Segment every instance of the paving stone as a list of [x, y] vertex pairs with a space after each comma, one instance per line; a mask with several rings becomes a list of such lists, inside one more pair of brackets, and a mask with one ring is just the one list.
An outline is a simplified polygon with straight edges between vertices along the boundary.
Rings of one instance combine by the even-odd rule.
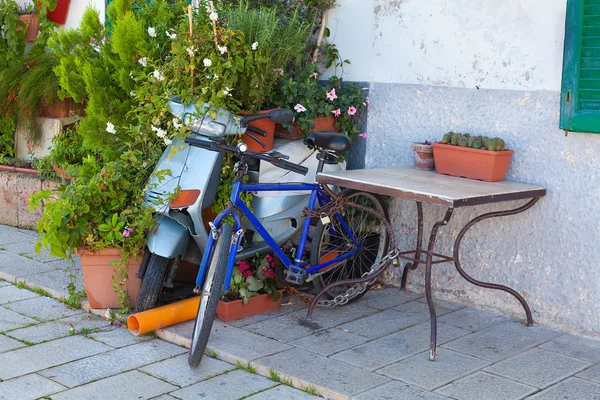
[[537, 326], [529, 327], [512, 320], [511, 322], [501, 323], [443, 345], [445, 347], [460, 352], [491, 361], [498, 361], [523, 352], [530, 348], [560, 336], [560, 332], [555, 331]]
[[84, 329], [99, 329], [110, 326], [108, 322], [92, 314], [85, 313], [70, 317], [43, 323], [37, 325], [11, 331], [6, 334], [16, 339], [33, 343], [39, 343], [75, 334]]
[[41, 375], [51, 379], [70, 388], [88, 383], [93, 381], [111, 376], [184, 353], [186, 349], [161, 340], [156, 339], [151, 341], [138, 344], [117, 349], [46, 370], [40, 372]]
[[4, 307], [24, 315], [43, 321], [49, 321], [81, 314], [84, 311], [71, 308], [65, 304], [51, 298], [43, 296], [37, 297], [9, 304], [4, 305]]
[[24, 233], [15, 228], [11, 229], [7, 229], [7, 226], [3, 225], [3, 229], [0, 232], [0, 246], [4, 247], [4, 245], [15, 243], [20, 243], [24, 242], [27, 243], [31, 242], [35, 242], [35, 237], [29, 234]]
[[383, 374], [394, 379], [400, 380], [425, 389], [432, 390], [469, 374], [489, 364], [489, 362], [445, 349], [439, 349], [434, 362], [429, 361], [428, 356], [429, 352], [419, 354], [410, 358], [389, 366], [377, 371], [377, 373]]
[[[0, 273], [3, 273], [12, 277], [18, 277], [27, 276], [56, 269], [57, 268], [49, 263], [42, 263], [5, 251], [0, 251]], [[0, 243], [0, 248], [3, 246]]]
[[25, 346], [25, 344], [23, 343], [3, 335], [0, 335], [0, 353], [6, 352], [12, 350]]
[[165, 394], [160, 396], [152, 398], [151, 400], [179, 400], [174, 397], [167, 394]]
[[[417, 354], [429, 349], [430, 335], [430, 326], [428, 322], [403, 330], [336, 354], [331, 357], [368, 370], [373, 371]], [[468, 334], [471, 332], [469, 331], [441, 323], [438, 323], [438, 345]]]
[[424, 391], [415, 387], [402, 382], [394, 381], [373, 389], [372, 389], [352, 398], [358, 400], [438, 400], [447, 399], [447, 397], [429, 392]]
[[224, 362], [207, 356], [203, 357], [200, 366], [196, 369], [189, 367], [187, 360], [189, 354], [185, 354], [149, 365], [139, 370], [181, 387], [185, 387], [236, 368], [232, 365]]
[[[64, 295], [68, 297], [68, 292], [67, 287], [71, 281], [70, 272], [65, 271], [64, 267], [55, 263], [63, 263], [67, 260], [61, 260], [42, 264], [49, 267], [52, 269], [43, 272], [32, 274], [26, 276], [26, 281], [31, 284], [51, 290]], [[75, 281], [76, 290], [78, 291], [83, 290], [83, 276], [80, 268], [74, 270], [76, 276]]]
[[39, 297], [40, 295], [36, 293], [26, 289], [21, 289], [13, 285], [0, 288], [0, 305], [12, 303], [19, 301], [36, 297]]
[[593, 381], [600, 383], [600, 364], [593, 366], [577, 374], [576, 376], [579, 377]]
[[125, 373], [104, 379], [71, 389], [52, 396], [52, 400], [82, 400], [80, 399], [93, 400], [116, 399], [123, 400], [144, 400], [152, 398], [165, 393], [170, 392], [178, 388], [163, 381], [137, 371], [131, 371]]
[[0, 280], [0, 287], [8, 286], [12, 285], [11, 283], [3, 280]]
[[26, 316], [24, 316], [0, 306], [0, 332], [21, 328], [28, 325], [37, 323], [39, 322], [35, 320]]
[[151, 336], [135, 336], [130, 333], [126, 328], [115, 327], [114, 329], [108, 330], [102, 330], [102, 331], [89, 334], [88, 337], [108, 345], [115, 348], [119, 348], [143, 342], [148, 341], [154, 338]]
[[236, 370], [205, 381], [203, 381], [171, 393], [174, 397], [186, 400], [200, 399], [207, 400], [234, 400], [239, 398], [277, 385], [277, 383], [261, 376], [252, 374], [242, 370]]
[[478, 372], [474, 374], [462, 379], [449, 384], [437, 390], [435, 392], [460, 400], [514, 400], [521, 399], [526, 396], [533, 393], [538, 389], [500, 377], [485, 373]]
[[292, 303], [288, 304], [282, 303], [278, 309], [258, 314], [245, 318], [233, 321], [228, 322], [228, 324], [238, 327], [243, 327], [249, 325], [286, 314], [303, 309], [307, 307], [296, 298], [291, 298]]
[[0, 365], [11, 365], [10, 369], [6, 368], [0, 369], [0, 379], [8, 379], [38, 371], [100, 353], [113, 349], [110, 347], [87, 338], [80, 336], [73, 336], [23, 348], [0, 354]]
[[[410, 301], [412, 302], [405, 303], [395, 307], [392, 309], [399, 311], [403, 313], [414, 313], [425, 316], [429, 319], [429, 310], [428, 306], [426, 302], [416, 301]], [[436, 315], [439, 317], [453, 311], [452, 309], [436, 305]]]
[[378, 309], [383, 310], [422, 298], [423, 296], [417, 293], [407, 293], [406, 291], [399, 288], [387, 288], [383, 289], [370, 290], [359, 300], [361, 304]]
[[249, 397], [246, 399], [253, 400], [314, 400], [318, 398], [318, 397], [309, 394], [298, 389], [283, 385], [280, 385], [273, 388], [264, 391]]
[[[435, 298], [435, 295], [433, 298], [436, 308], [439, 307], [443, 307], [443, 308], [456, 311], [466, 307], [466, 305], [454, 302], [441, 300]], [[427, 304], [427, 300], [425, 296], [424, 296], [420, 298], [415, 301], [422, 302], [426, 304]]]
[[65, 390], [65, 387], [57, 383], [36, 374], [31, 374], [1, 382], [0, 385], [0, 400], [32, 400]]
[[367, 339], [363, 337], [335, 328], [317, 332], [312, 335], [301, 338], [292, 342], [293, 345], [315, 353], [327, 356], [352, 347], [365, 343]]
[[364, 370], [333, 359], [314, 354], [301, 349], [293, 349], [282, 353], [257, 360], [256, 364], [272, 368], [284, 374], [296, 377], [311, 384], [325, 387], [345, 395], [351, 395], [362, 392], [388, 382], [387, 378]]
[[529, 399], [542, 400], [600, 400], [600, 385], [577, 378], [569, 378], [529, 398]]
[[300, 310], [261, 322], [245, 326], [244, 329], [284, 342], [288, 342], [313, 333], [378, 312], [378, 310], [361, 305], [360, 302], [349, 305], [332, 309], [324, 309], [316, 308], [313, 313], [311, 320], [307, 320], [307, 309]]
[[478, 331], [501, 322], [506, 322], [510, 319], [501, 315], [482, 311], [474, 308], [467, 307], [447, 314], [440, 317], [439, 321], [455, 326], [472, 330], [473, 331]]
[[231, 355], [242, 360], [250, 361], [262, 357], [278, 353], [291, 348], [290, 346], [262, 336], [226, 324], [219, 321], [215, 321], [208, 343], [208, 347], [212, 349], [222, 350]]
[[549, 342], [545, 343], [540, 347], [569, 356], [580, 359], [592, 362], [600, 362], [600, 340], [596, 340], [579, 337], [572, 335], [564, 335]]
[[28, 229], [20, 228], [16, 228], [18, 232], [26, 234], [32, 236], [36, 238], [39, 236], [37, 232], [38, 231]]
[[429, 314], [421, 313], [407, 313], [391, 309], [349, 322], [338, 327], [339, 328], [358, 335], [361, 335], [370, 339], [375, 339], [398, 331], [429, 320]]
[[536, 348], [488, 367], [485, 370], [492, 373], [503, 376], [516, 381], [540, 388], [544, 388], [549, 386], [578, 372], [591, 365], [590, 363], [565, 356], [543, 349]]
[[23, 241], [15, 243], [7, 244], [3, 244], [1, 245], [4, 250], [18, 255], [22, 255], [26, 254], [35, 253], [36, 238], [31, 236], [30, 236], [28, 241]]

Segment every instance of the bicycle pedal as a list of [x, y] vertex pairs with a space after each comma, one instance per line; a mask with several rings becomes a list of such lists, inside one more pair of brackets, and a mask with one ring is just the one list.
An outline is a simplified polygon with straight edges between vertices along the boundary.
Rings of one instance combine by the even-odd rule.
[[299, 270], [299, 272], [294, 272], [291, 268], [286, 270], [286, 274], [285, 279], [288, 282], [292, 284], [299, 285], [303, 283], [304, 283], [306, 276], [306, 272], [303, 270]]

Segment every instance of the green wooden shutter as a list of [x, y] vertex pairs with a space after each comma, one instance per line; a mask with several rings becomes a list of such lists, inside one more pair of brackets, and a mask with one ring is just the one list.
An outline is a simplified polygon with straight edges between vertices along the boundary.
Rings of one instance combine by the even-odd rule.
[[560, 128], [569, 131], [600, 133], [600, 0], [567, 0], [567, 9], [561, 96]]

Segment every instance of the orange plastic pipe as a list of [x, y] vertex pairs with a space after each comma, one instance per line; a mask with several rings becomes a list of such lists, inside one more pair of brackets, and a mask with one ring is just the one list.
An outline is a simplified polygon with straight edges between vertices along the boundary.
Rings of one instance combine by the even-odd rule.
[[198, 309], [200, 297], [197, 296], [192, 298], [184, 300], [142, 312], [130, 315], [127, 320], [128, 329], [132, 334], [136, 336], [188, 320], [195, 319]]

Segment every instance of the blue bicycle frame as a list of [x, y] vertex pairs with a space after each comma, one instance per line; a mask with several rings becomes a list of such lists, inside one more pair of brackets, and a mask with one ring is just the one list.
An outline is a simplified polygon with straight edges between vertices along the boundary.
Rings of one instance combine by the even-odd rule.
[[[236, 180], [230, 198], [230, 206], [218, 215], [214, 221], [215, 228], [219, 231], [222, 221], [229, 216], [233, 217], [235, 223], [234, 232], [239, 232], [242, 228], [241, 220], [238, 213], [242, 213], [249, 221], [256, 231], [265, 241], [287, 268], [297, 272], [304, 270], [306, 274], [314, 273], [351, 257], [359, 251], [360, 247], [341, 215], [336, 212], [335, 217], [339, 219], [341, 227], [345, 230], [349, 238], [354, 242], [355, 248], [352, 252], [334, 258], [314, 266], [310, 266], [308, 261], [303, 261], [298, 259], [290, 260], [288, 257], [241, 199], [241, 194], [248, 192], [285, 191], [310, 191], [311, 193], [308, 205], [309, 210], [314, 210], [317, 201], [321, 206], [329, 203], [329, 198], [324, 193], [319, 184], [312, 183], [245, 184]], [[196, 280], [197, 287], [202, 287], [215, 242], [214, 235], [210, 233]], [[228, 291], [234, 267], [238, 247], [241, 235], [231, 243], [224, 286], [224, 291]], [[303, 255], [305, 248], [310, 226], [310, 218], [305, 218], [298, 248], [296, 254]]]

